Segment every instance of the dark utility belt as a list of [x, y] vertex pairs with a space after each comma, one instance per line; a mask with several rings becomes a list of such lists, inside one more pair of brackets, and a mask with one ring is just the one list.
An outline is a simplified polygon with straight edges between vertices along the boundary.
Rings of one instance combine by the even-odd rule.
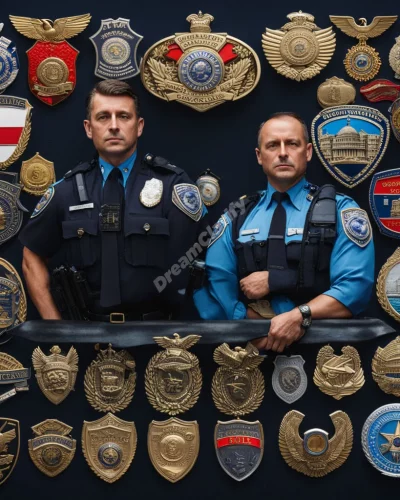
[[[37, 343], [93, 343], [112, 343], [114, 347], [121, 348], [146, 345], [154, 345], [153, 336], [171, 336], [174, 332], [179, 333], [181, 337], [191, 334], [201, 335], [200, 343], [218, 345], [224, 342], [231, 343], [244, 343], [256, 338], [266, 336], [270, 326], [270, 320], [205, 321], [182, 322], [174, 321], [145, 321], [127, 322], [123, 324], [113, 324], [96, 322], [40, 320], [26, 322], [16, 327], [12, 332], [14, 336], [21, 337]], [[375, 339], [385, 335], [397, 333], [394, 329], [379, 319], [371, 318], [362, 319], [328, 320], [315, 320], [298, 343], [305, 344], [324, 344], [335, 342], [352, 344]]]
[[146, 313], [129, 313], [115, 312], [108, 314], [99, 314], [88, 311], [85, 313], [90, 321], [96, 321], [107, 322], [115, 324], [122, 324], [128, 321], [152, 321], [163, 320], [167, 321], [171, 319], [172, 315], [159, 310], [159, 311], [150, 312]]

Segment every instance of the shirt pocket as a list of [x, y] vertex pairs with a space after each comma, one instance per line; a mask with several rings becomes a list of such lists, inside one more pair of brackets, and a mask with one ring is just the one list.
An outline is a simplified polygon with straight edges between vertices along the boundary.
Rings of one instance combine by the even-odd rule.
[[78, 268], [91, 266], [95, 263], [96, 259], [95, 245], [100, 243], [98, 240], [96, 243], [96, 239], [98, 232], [98, 221], [91, 219], [82, 219], [80, 220], [71, 220], [63, 221], [62, 224], [63, 237], [67, 244], [67, 256], [68, 264], [75, 266]]
[[124, 223], [125, 239], [125, 258], [128, 263], [133, 266], [140, 266], [164, 268], [166, 267], [170, 235], [168, 219], [155, 217], [143, 216], [138, 216], [129, 214], [125, 219]]

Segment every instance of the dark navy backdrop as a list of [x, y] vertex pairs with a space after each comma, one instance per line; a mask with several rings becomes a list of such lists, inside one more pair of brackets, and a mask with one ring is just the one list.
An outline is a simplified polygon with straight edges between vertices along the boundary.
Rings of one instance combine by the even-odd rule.
[[[260, 56], [262, 73], [258, 87], [241, 101], [222, 105], [205, 113], [199, 113], [185, 106], [160, 100], [146, 91], [137, 77], [131, 81], [140, 97], [146, 122], [144, 135], [140, 142], [140, 155], [149, 151], [165, 157], [188, 172], [194, 180], [207, 166], [222, 178], [222, 195], [219, 203], [210, 209], [212, 220], [216, 219], [230, 201], [265, 186], [265, 178], [256, 161], [254, 151], [258, 126], [270, 113], [283, 110], [297, 111], [309, 122], [320, 110], [316, 97], [317, 86], [332, 75], [348, 79], [342, 62], [347, 51], [357, 41], [337, 30], [337, 46], [333, 59], [320, 75], [306, 82], [298, 83], [278, 75], [267, 62], [261, 49], [261, 36], [266, 26], [277, 30], [287, 21], [286, 15], [300, 8], [315, 15], [317, 25], [323, 29], [330, 24], [328, 14], [366, 17], [370, 22], [375, 15], [400, 14], [395, 3], [389, 1], [354, 3], [338, 0], [333, 4], [307, 0], [301, 4], [292, 1], [272, 3], [256, 0], [241, 2], [204, 1], [146, 2], [97, 2], [86, 0], [65, 2], [21, 0], [17, 2], [3, 2], [0, 9], [0, 21], [5, 24], [2, 34], [17, 44], [21, 65], [20, 74], [5, 94], [28, 98], [33, 107], [32, 134], [26, 153], [8, 170], [19, 171], [22, 162], [38, 152], [55, 163], [57, 180], [78, 162], [90, 158], [93, 150], [83, 131], [85, 96], [98, 79], [94, 76], [95, 52], [89, 37], [98, 30], [101, 19], [123, 17], [131, 19], [131, 28], [145, 37], [137, 49], [139, 58], [155, 42], [176, 32], [188, 31], [187, 16], [200, 9], [213, 15], [212, 31], [227, 32], [252, 46]], [[13, 499], [35, 495], [44, 499], [94, 496], [99, 499], [121, 496], [179, 498], [241, 498], [248, 496], [283, 498], [298, 496], [313, 498], [372, 498], [380, 494], [395, 492], [396, 480], [383, 477], [368, 464], [361, 451], [360, 438], [362, 423], [374, 409], [396, 399], [381, 392], [371, 378], [370, 361], [378, 343], [369, 343], [360, 348], [367, 381], [365, 387], [355, 395], [338, 402], [320, 392], [311, 382], [318, 347], [300, 347], [291, 349], [305, 358], [310, 385], [306, 395], [292, 406], [307, 415], [302, 431], [317, 426], [333, 431], [328, 414], [339, 409], [347, 411], [353, 422], [355, 435], [354, 448], [347, 462], [337, 471], [322, 479], [309, 479], [289, 469], [280, 456], [277, 441], [279, 422], [290, 408], [273, 394], [270, 381], [273, 367], [271, 355], [264, 363], [267, 390], [263, 405], [248, 420], [261, 419], [265, 433], [265, 456], [257, 472], [243, 483], [236, 483], [219, 468], [213, 449], [213, 430], [217, 419], [226, 420], [213, 406], [209, 389], [214, 368], [211, 348], [199, 347], [193, 349], [199, 356], [204, 375], [204, 389], [197, 405], [182, 418], [199, 420], [201, 435], [200, 458], [189, 476], [175, 485], [169, 484], [154, 471], [147, 455], [147, 426], [152, 419], [163, 420], [164, 416], [152, 409], [145, 399], [143, 380], [145, 365], [157, 349], [143, 348], [131, 350], [137, 361], [138, 378], [136, 394], [130, 407], [117, 415], [136, 422], [139, 441], [136, 456], [126, 476], [114, 485], [106, 485], [90, 471], [82, 455], [79, 440], [83, 420], [94, 420], [101, 417], [86, 402], [83, 391], [83, 373], [95, 354], [88, 346], [77, 346], [80, 357], [80, 369], [75, 392], [58, 407], [51, 404], [41, 393], [35, 381], [31, 380], [31, 390], [1, 405], [0, 417], [19, 418], [22, 429], [22, 441], [20, 459], [10, 479], [1, 487], [1, 498]], [[25, 52], [35, 43], [15, 31], [8, 19], [9, 14], [54, 19], [86, 12], [92, 13], [92, 21], [84, 32], [69, 42], [80, 51], [77, 63], [77, 88], [69, 98], [52, 109], [30, 94], [27, 83], [27, 60]], [[30, 461], [27, 450], [27, 439], [31, 436], [30, 427], [46, 418], [57, 418], [74, 427], [73, 436], [79, 443], [73, 464], [59, 477], [50, 479], [41, 474]], [[317, 184], [333, 182], [339, 190], [351, 196], [369, 213], [368, 200], [369, 179], [350, 191], [338, 184], [325, 170], [315, 155], [309, 167], [308, 179]], [[370, 44], [380, 52], [383, 65], [378, 77], [393, 79], [393, 73], [388, 63], [388, 53], [400, 31], [399, 22]], [[397, 241], [381, 235], [373, 223], [376, 252], [376, 273], [397, 247]], [[2, 349], [28, 366], [34, 345], [14, 340]], [[0, 254], [21, 271], [21, 246], [16, 237], [0, 247]], [[400, 145], [392, 136], [385, 156], [377, 170], [397, 168]], [[397, 328], [397, 324], [382, 311], [374, 296], [367, 313], [381, 318]], [[22, 201], [31, 211], [38, 199], [23, 192]], [[388, 102], [374, 105], [387, 116]], [[35, 309], [29, 304], [29, 319], [38, 318]], [[356, 104], [369, 105], [358, 93]]]

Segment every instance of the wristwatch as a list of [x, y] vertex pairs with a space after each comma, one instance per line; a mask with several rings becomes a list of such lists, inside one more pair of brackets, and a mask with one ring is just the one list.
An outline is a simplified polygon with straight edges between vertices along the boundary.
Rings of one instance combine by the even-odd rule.
[[311, 310], [309, 306], [305, 304], [298, 306], [298, 308], [302, 314], [303, 320], [301, 324], [302, 327], [307, 328], [311, 325], [312, 321]]

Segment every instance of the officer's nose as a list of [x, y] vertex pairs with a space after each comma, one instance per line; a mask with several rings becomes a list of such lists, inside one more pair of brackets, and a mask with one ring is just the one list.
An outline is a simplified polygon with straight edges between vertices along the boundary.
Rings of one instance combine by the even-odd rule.
[[110, 125], [109, 123], [110, 130], [116, 130], [120, 127], [118, 127], [117, 117], [114, 115], [111, 116]]
[[286, 150], [286, 146], [284, 141], [281, 141], [280, 143], [280, 147], [279, 156], [281, 157], [285, 157], [285, 159], [288, 155]]

